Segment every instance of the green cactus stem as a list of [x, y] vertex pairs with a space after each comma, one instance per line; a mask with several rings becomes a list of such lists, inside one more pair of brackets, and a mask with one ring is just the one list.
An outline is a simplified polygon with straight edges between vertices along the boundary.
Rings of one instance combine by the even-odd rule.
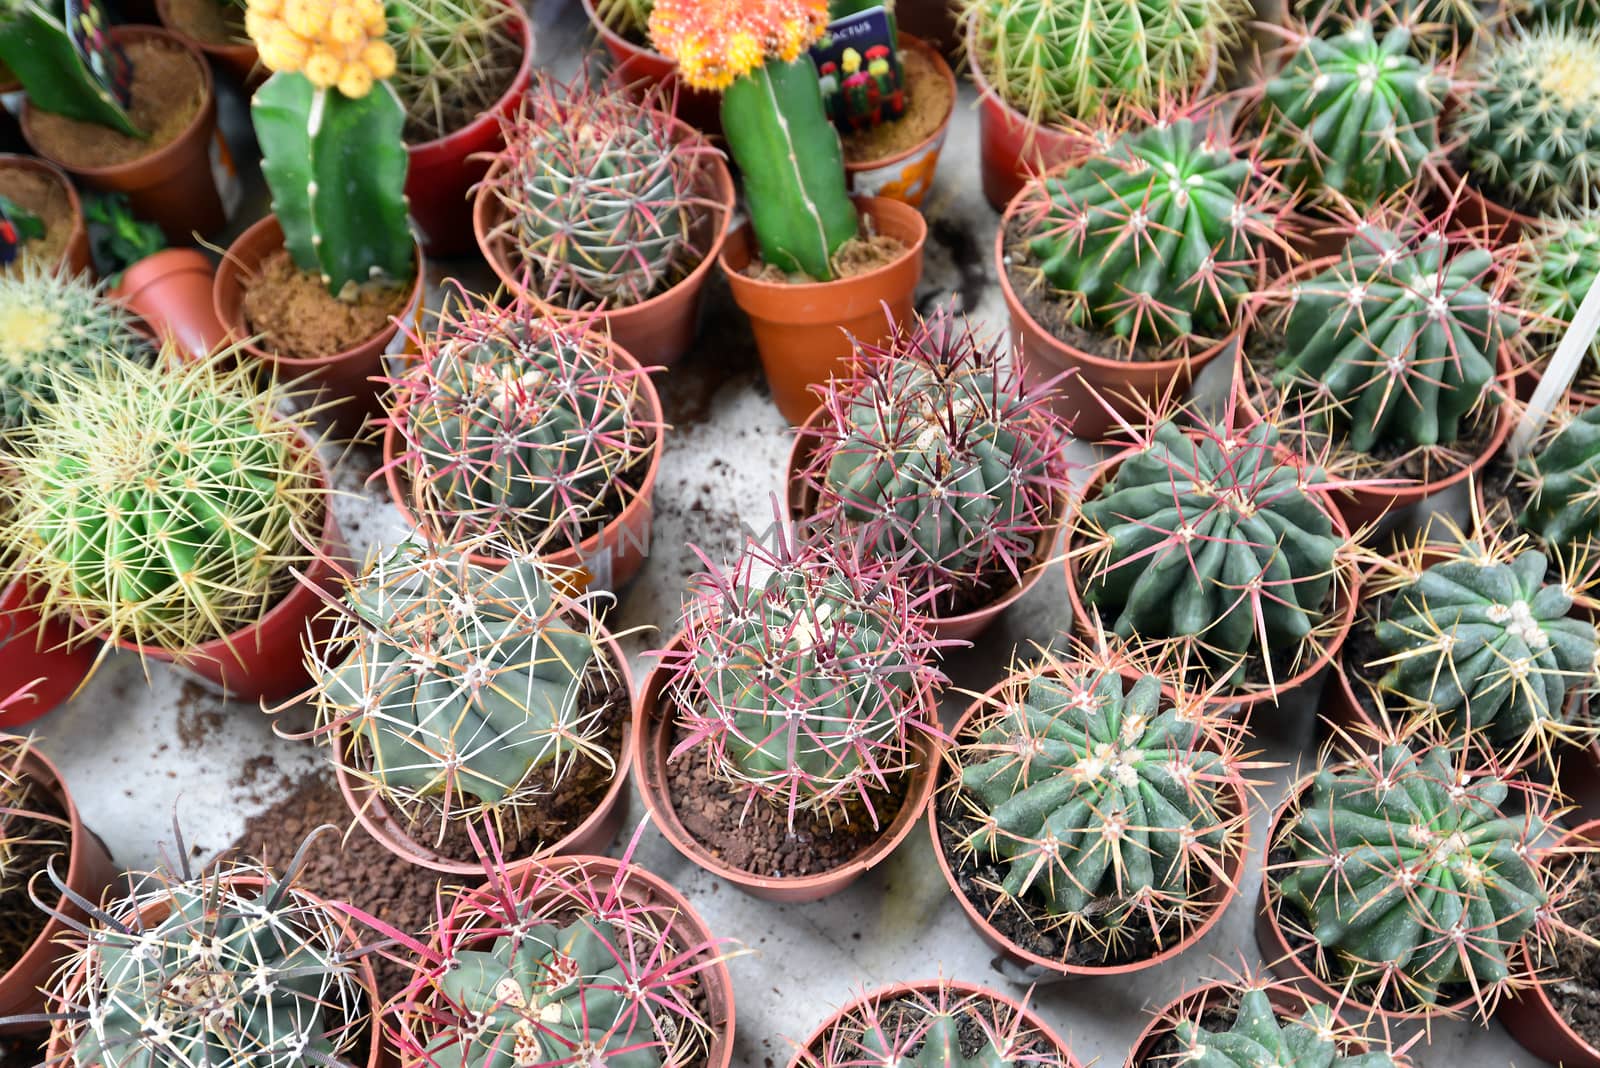
[[1247, 990], [1241, 998], [1234, 1023], [1227, 1032], [1210, 1031], [1194, 1020], [1182, 1020], [1175, 1029], [1180, 1051], [1175, 1062], [1195, 1068], [1385, 1068], [1395, 1068], [1395, 1059], [1384, 1049], [1355, 1054], [1341, 1052], [1334, 1013], [1325, 1005], [1313, 1005], [1295, 1021], [1280, 1018], [1264, 989]]
[[1545, 447], [1518, 462], [1518, 473], [1530, 492], [1528, 502], [1516, 521], [1542, 539], [1557, 555], [1570, 559], [1584, 555], [1600, 536], [1600, 407], [1591, 407], [1576, 415]]
[[132, 138], [145, 139], [149, 135], [134, 124], [124, 107], [84, 64], [58, 12], [40, 0], [0, 0], [0, 60], [20, 81], [32, 106], [79, 121], [103, 126]]

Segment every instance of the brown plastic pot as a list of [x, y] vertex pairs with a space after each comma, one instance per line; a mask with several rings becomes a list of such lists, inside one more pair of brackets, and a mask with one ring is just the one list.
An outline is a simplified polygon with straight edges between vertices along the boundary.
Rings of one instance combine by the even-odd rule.
[[[613, 340], [645, 366], [671, 367], [691, 347], [697, 333], [704, 286], [724, 245], [736, 203], [734, 182], [720, 154], [708, 152], [699, 157], [706, 162], [699, 194], [714, 204], [699, 221], [694, 244], [703, 251], [701, 260], [689, 274], [665, 292], [634, 305], [595, 312], [576, 312], [548, 303], [524, 284], [524, 270], [509, 236], [498, 230], [507, 220], [507, 210], [490, 185], [504, 168], [503, 160], [495, 160], [489, 171], [489, 180], [478, 187], [473, 203], [471, 226], [481, 253], [504, 285], [519, 298], [535, 306], [547, 316], [569, 320], [581, 317], [603, 327]], [[680, 140], [701, 140], [701, 134], [682, 121], [665, 115]]]
[[[1037, 536], [1033, 563], [1023, 575], [1022, 579], [985, 606], [957, 615], [944, 617], [930, 616], [926, 621], [935, 638], [969, 641], [985, 630], [992, 622], [1033, 589], [1046, 571], [1068, 513], [1068, 499], [1064, 497], [1059, 501], [1051, 528]], [[785, 521], [792, 526], [804, 525], [815, 513], [818, 500], [817, 487], [802, 476], [819, 444], [819, 428], [831, 419], [827, 407], [819, 406], [799, 429], [792, 442], [786, 467], [785, 494], [783, 499]]]
[[[1249, 839], [1249, 800], [1242, 783], [1229, 783], [1235, 793], [1234, 805], [1245, 817], [1236, 833], [1240, 847], [1224, 859], [1224, 877], [1207, 893], [1213, 907], [1211, 914], [1183, 938], [1166, 949], [1144, 960], [1112, 965], [1076, 965], [1039, 955], [1011, 941], [991, 923], [990, 918], [961, 891], [959, 877], [944, 850], [940, 832], [939, 796], [950, 787], [953, 763], [943, 759], [934, 776], [933, 798], [927, 806], [927, 826], [935, 857], [949, 889], [970, 923], [985, 944], [1011, 962], [1032, 973], [1049, 973], [1074, 979], [1129, 975], [1162, 965], [1197, 945], [1215, 926], [1237, 896], [1243, 874]], [[970, 703], [948, 735], [958, 743], [973, 717], [984, 707], [991, 707], [1014, 679], [1008, 676], [988, 689], [983, 696]]]
[[664, 100], [674, 101], [673, 114], [709, 136], [721, 135], [721, 95], [680, 86], [675, 63], [647, 47], [630, 41], [614, 31], [599, 18], [591, 0], [582, 0], [583, 7], [602, 44], [616, 64], [615, 75], [623, 85], [631, 87], [636, 100], [646, 100], [653, 93], [660, 92]]
[[[70, 827], [65, 877], [69, 889], [86, 900], [98, 903], [106, 889], [116, 881], [120, 872], [102, 841], [82, 821], [71, 794], [57, 768], [36, 747], [30, 746], [21, 767], [26, 777], [50, 795], [60, 807]], [[42, 988], [48, 987], [60, 963], [61, 946], [56, 943], [69, 931], [63, 922], [52, 915], [39, 934], [0, 979], [0, 1018], [46, 1012], [47, 1001]], [[81, 922], [85, 919], [83, 910], [62, 893], [53, 900], [52, 910]], [[0, 1033], [17, 1034], [49, 1026], [36, 1024], [0, 1027]], [[42, 894], [50, 885], [42, 879], [36, 885]]]
[[[1123, 1068], [1155, 1068], [1167, 1062], [1157, 1062], [1152, 1059], [1158, 1046], [1175, 1031], [1178, 1023], [1185, 1020], [1198, 1021], [1211, 1008], [1224, 1005], [1243, 991], [1239, 984], [1224, 982], [1209, 982], [1189, 991], [1163, 1008], [1135, 1041]], [[1266, 994], [1269, 1002], [1280, 1020], [1297, 1020], [1319, 1002], [1294, 986], [1280, 983], [1252, 984], [1251, 989], [1262, 989]], [[1368, 1051], [1369, 1045], [1352, 1035], [1340, 1044], [1345, 1056], [1359, 1055]]]
[[744, 272], [756, 256], [755, 240], [749, 223], [730, 235], [719, 262], [736, 302], [749, 317], [763, 367], [777, 408], [793, 424], [799, 425], [817, 405], [812, 389], [844, 369], [853, 350], [852, 338], [861, 343], [881, 343], [889, 337], [895, 324], [910, 318], [913, 294], [921, 277], [927, 224], [920, 212], [906, 204], [882, 198], [857, 198], [854, 203], [880, 233], [899, 240], [906, 246], [905, 253], [891, 263], [861, 275], [827, 282], [777, 283], [750, 278]]
[[[359, 822], [382, 845], [412, 865], [455, 876], [483, 876], [483, 863], [478, 860], [462, 861], [440, 853], [407, 834], [404, 821], [388, 809], [377, 790], [347, 770], [348, 757], [332, 762], [341, 793]], [[626, 781], [631, 762], [632, 732], [625, 730], [612, 781], [592, 812], [567, 835], [523, 858], [506, 857], [501, 868], [509, 873], [556, 856], [605, 853], [615, 839], [625, 814], [627, 796]], [[604, 646], [617, 669], [631, 701], [636, 685], [626, 657], [610, 632], [601, 627], [599, 632]], [[589, 614], [574, 604], [572, 611], [587, 621]], [[349, 751], [350, 738], [346, 734], [337, 741]]]
[[[653, 495], [664, 447], [665, 430], [659, 431], [638, 492], [624, 507], [622, 512], [576, 546], [540, 554], [540, 559], [564, 574], [573, 592], [580, 593], [589, 589], [620, 590], [639, 573], [650, 551], [653, 522]], [[393, 412], [385, 422], [383, 437], [384, 476], [391, 502], [408, 525], [433, 547], [448, 545], [445, 535], [419, 519], [411, 508], [411, 479], [396, 461], [399, 445], [398, 427], [406, 420], [407, 398], [403, 388], [397, 391]], [[645, 407], [644, 420], [648, 426], [664, 427], [660, 398], [648, 374], [638, 375]], [[637, 361], [616, 344], [596, 335], [608, 348], [616, 362], [630, 370], [638, 368]], [[476, 566], [503, 569], [507, 558], [468, 552], [465, 557]]]
[[515, 4], [514, 29], [523, 54], [511, 85], [495, 104], [461, 128], [441, 138], [408, 146], [409, 165], [405, 186], [411, 217], [421, 235], [421, 246], [429, 257], [455, 257], [471, 252], [475, 210], [472, 190], [489, 170], [489, 155], [504, 148], [500, 121], [514, 117], [531, 81], [535, 48], [532, 23]]
[[371, 337], [342, 351], [315, 358], [281, 357], [253, 341], [244, 314], [244, 296], [261, 263], [284, 244], [282, 229], [275, 216], [269, 215], [249, 227], [231, 244], [216, 271], [212, 291], [213, 311], [233, 342], [240, 342], [240, 357], [253, 359], [284, 382], [298, 382], [315, 393], [318, 404], [330, 404], [329, 417], [341, 435], [356, 436], [370, 417], [381, 413], [387, 371], [383, 356], [403, 351], [406, 341], [399, 331], [401, 321], [420, 321], [425, 273], [421, 249], [417, 250], [411, 289], [404, 311]]
[[194, 248], [171, 248], [161, 250], [129, 266], [108, 294], [143, 319], [157, 335], [170, 337], [179, 353], [190, 360], [202, 360], [229, 343], [229, 334], [217, 319], [213, 299], [215, 270], [209, 258]]
[[217, 42], [200, 39], [189, 34], [184, 27], [177, 25], [172, 15], [170, 0], [154, 0], [156, 13], [160, 22], [170, 33], [192, 49], [201, 53], [232, 78], [248, 94], [264, 81], [268, 72], [259, 64], [257, 50], [250, 41]]
[[1012, 1034], [1011, 1021], [1017, 1021], [1017, 1032], [1042, 1038], [1052, 1047], [1052, 1051], [1041, 1051], [1012, 1063], [1060, 1064], [1065, 1068], [1079, 1068], [1080, 1063], [1073, 1054], [1071, 1048], [1034, 1012], [1018, 1001], [991, 988], [954, 979], [939, 979], [910, 983], [897, 983], [865, 993], [829, 1016], [797, 1049], [787, 1068], [814, 1068], [819, 1062], [807, 1054], [821, 1047], [841, 1022], [871, 1005], [889, 1005], [907, 999], [926, 999], [938, 1005], [941, 1001], [960, 1002], [979, 998], [988, 999], [995, 1010], [1004, 1009], [1004, 1017], [997, 1011], [993, 1022], [999, 1023], [1001, 1034]]
[[845, 163], [847, 185], [852, 195], [879, 197], [898, 200], [920, 210], [932, 185], [955, 106], [957, 91], [955, 75], [943, 56], [928, 43], [902, 31], [899, 36], [900, 52], [917, 51], [928, 60], [948, 84], [951, 104], [936, 129], [915, 145], [880, 159]]
[[[762, 876], [728, 865], [692, 835], [679, 819], [668, 790], [666, 769], [671, 747], [671, 720], [662, 704], [670, 671], [659, 664], [650, 671], [640, 694], [632, 728], [635, 782], [656, 827], [676, 850], [700, 867], [754, 897], [780, 903], [806, 903], [837, 894], [888, 857], [912, 831], [932, 793], [939, 748], [930, 736], [913, 734], [916, 765], [907, 773], [910, 778], [905, 802], [878, 839], [851, 860], [825, 872], [799, 876]], [[924, 704], [927, 722], [937, 724], [937, 704], [931, 691], [918, 697]], [[685, 635], [680, 631], [667, 648], [676, 650], [683, 645]]]
[[[96, 167], [75, 167], [43, 151], [32, 128], [32, 105], [26, 103], [20, 117], [23, 134], [35, 153], [100, 190], [127, 194], [132, 213], [159, 224], [170, 244], [188, 245], [194, 232], [206, 234], [220, 230], [228, 220], [226, 205], [237, 199], [239, 187], [233, 161], [217, 124], [216, 96], [210, 68], [202, 55], [170, 32], [150, 26], [114, 26], [110, 32], [113, 42], [123, 45], [142, 40], [162, 40], [187, 52], [198, 66], [204, 82], [205, 101], [188, 126], [174, 140], [133, 161]], [[219, 190], [219, 181], [228, 188]]]
[[1431, 197], [1435, 211], [1446, 210], [1457, 189], [1461, 190], [1456, 206], [1453, 220], [1459, 227], [1479, 235], [1491, 246], [1506, 247], [1516, 244], [1524, 234], [1535, 234], [1541, 226], [1539, 219], [1507, 208], [1484, 195], [1469, 177], [1465, 182], [1451, 160], [1445, 159], [1432, 166]]
[[0, 170], [14, 170], [27, 171], [41, 175], [57, 184], [65, 193], [73, 219], [72, 230], [56, 269], [72, 277], [91, 272], [93, 267], [87, 229], [82, 216], [80, 199], [73, 184], [65, 173], [54, 164], [29, 156], [0, 153]]
[[22, 578], [14, 578], [0, 587], [0, 700], [32, 684], [27, 696], [0, 710], [0, 730], [15, 730], [43, 716], [73, 695], [95, 667], [100, 643], [85, 639], [63, 619], [47, 617], [35, 587]]

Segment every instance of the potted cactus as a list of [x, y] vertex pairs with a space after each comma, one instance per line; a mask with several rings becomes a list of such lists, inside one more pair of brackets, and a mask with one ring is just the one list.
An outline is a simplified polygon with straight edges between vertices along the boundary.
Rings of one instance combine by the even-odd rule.
[[252, 91], [265, 75], [259, 64], [256, 48], [246, 32], [247, 0], [154, 0], [155, 13], [162, 26], [189, 47], [203, 55], [237, 84]]
[[636, 103], [618, 86], [579, 79], [565, 85], [541, 73], [516, 114], [502, 121], [503, 148], [476, 193], [472, 222], [480, 250], [505, 286], [549, 315], [595, 318], [621, 347], [647, 365], [671, 365], [694, 343], [703, 286], [722, 247], [735, 207], [735, 188], [719, 153], [689, 127], [665, 112], [655, 95]]
[[265, 371], [316, 389], [323, 409], [332, 409], [340, 432], [353, 436], [379, 407], [384, 353], [397, 348], [398, 321], [418, 315], [424, 282], [421, 252], [407, 224], [405, 110], [388, 79], [398, 67], [382, 5], [375, 0], [339, 0], [330, 7], [300, 0], [276, 10], [253, 11], [249, 27], [264, 66], [275, 73], [252, 96], [251, 111], [274, 212], [245, 230], [228, 249], [212, 287], [216, 317], [247, 357]]
[[[1516, 367], [1518, 395], [1529, 398], [1553, 350], [1572, 323], [1582, 299], [1600, 276], [1600, 215], [1588, 213], [1540, 220], [1539, 225], [1523, 234], [1521, 253], [1517, 259], [1516, 296], [1532, 341], [1531, 352], [1524, 348], [1513, 354], [1523, 356]], [[1596, 344], [1568, 390], [1568, 396], [1579, 406], [1600, 405], [1600, 343]]]
[[788, 1068], [847, 1068], [851, 1066], [875, 1065], [897, 1068], [1079, 1068], [1071, 1050], [1030, 1007], [992, 989], [942, 977], [932, 981], [896, 984], [861, 994], [822, 1023], [798, 1049]]
[[10, 262], [0, 262], [0, 276], [14, 274], [30, 263], [71, 275], [82, 274], [91, 269], [90, 248], [78, 194], [65, 173], [51, 163], [28, 156], [0, 154], [0, 214], [17, 229], [16, 251]]
[[688, 87], [721, 93], [723, 126], [732, 156], [743, 176], [750, 223], [730, 235], [719, 260], [737, 303], [749, 315], [774, 401], [789, 422], [800, 425], [816, 405], [809, 389], [844, 369], [852, 339], [881, 344], [895, 323], [909, 317], [913, 292], [921, 275], [926, 223], [916, 208], [884, 197], [849, 198], [839, 138], [825, 111], [817, 69], [804, 51], [827, 29], [829, 10], [826, 0], [759, 0], [737, 5], [708, 0], [657, 0], [650, 17], [650, 34], [657, 49], [678, 63], [678, 75]]
[[896, 562], [910, 591], [934, 593], [929, 625], [941, 638], [971, 638], [1037, 583], [1050, 560], [1067, 510], [1068, 473], [1059, 453], [1066, 431], [1049, 407], [1050, 390], [1027, 387], [1006, 359], [1006, 345], [978, 335], [970, 323], [944, 306], [899, 327], [886, 346], [858, 345], [850, 379], [834, 379], [822, 393], [822, 404], [797, 435], [787, 467], [789, 517], [831, 538], [859, 538], [874, 555]]
[[721, 133], [720, 96], [716, 92], [687, 86], [678, 78], [676, 64], [652, 47], [649, 22], [654, 0], [582, 0], [584, 9], [604, 49], [614, 64], [619, 80], [626, 85], [636, 86], [639, 96], [664, 91], [671, 97], [673, 114], [709, 136]]
[[940, 868], [968, 919], [986, 943], [1030, 972], [1084, 977], [1131, 973], [1171, 959], [1193, 945], [1215, 925], [1236, 894], [1248, 838], [1249, 789], [1239, 730], [1206, 713], [1204, 704], [1178, 691], [1176, 702], [1164, 698], [1162, 679], [1145, 673], [1129, 684], [1120, 673], [1133, 663], [1116, 642], [1105, 642], [1060, 656], [1046, 651], [1030, 666], [1015, 664], [1007, 677], [971, 705], [953, 730], [928, 822]]
[[1547, 4], [1549, 0], [1530, 0], [1512, 5], [1503, 0], [1396, 0], [1376, 4], [1371, 0], [1316, 0], [1302, 7], [1307, 15], [1316, 18], [1367, 19], [1382, 33], [1398, 26], [1410, 33], [1410, 49], [1413, 55], [1430, 62], [1453, 63], [1457, 57], [1467, 55], [1477, 41], [1487, 39], [1510, 25], [1514, 13], [1520, 18]]
[[492, 832], [510, 863], [528, 863], [553, 853], [601, 853], [608, 847], [622, 819], [632, 693], [628, 665], [613, 637], [595, 620], [593, 597], [577, 601], [562, 594], [549, 570], [530, 558], [514, 559], [499, 571], [472, 564], [458, 543], [441, 552], [407, 541], [348, 581], [342, 598], [329, 599], [340, 620], [328, 640], [306, 650], [318, 720], [315, 734], [326, 741], [343, 792], [357, 818], [377, 840], [412, 863], [459, 876], [482, 871], [469, 824], [483, 840]]
[[1253, 145], [1230, 142], [1217, 114], [1194, 115], [1179, 110], [1136, 132], [1126, 133], [1078, 163], [1033, 181], [1011, 201], [995, 239], [998, 274], [1027, 380], [1043, 384], [1073, 370], [1056, 392], [1056, 407], [1080, 439], [1098, 441], [1117, 424], [1182, 393], [1206, 363], [1242, 345], [1245, 297], [1261, 283], [1268, 245], [1285, 240], [1276, 234], [1288, 204], [1264, 172]]
[[849, 543], [793, 540], [780, 525], [768, 545], [751, 539], [728, 568], [719, 570], [702, 554], [707, 570], [694, 578], [677, 635], [656, 657], [634, 720], [635, 779], [662, 835], [692, 861], [753, 895], [776, 901], [811, 901], [838, 891], [886, 857], [912, 829], [932, 789], [937, 724], [933, 694], [944, 678], [933, 662], [942, 643], [932, 637], [922, 616], [931, 594], [910, 594], [891, 567], [867, 559]]
[[1252, 707], [1267, 701], [1276, 703], [1317, 675], [1343, 644], [1356, 608], [1357, 581], [1353, 544], [1330, 493], [1344, 484], [1324, 477], [1311, 461], [1281, 446], [1276, 428], [1263, 422], [1233, 430], [1201, 420], [1187, 430], [1169, 419], [1139, 432], [1138, 440], [1098, 468], [1068, 529], [1067, 585], [1076, 628], [1093, 639], [1099, 625], [1141, 648], [1152, 662], [1171, 660], [1206, 703]]
[[[431, 544], [446, 546], [454, 533], [493, 535], [511, 552], [536, 555], [571, 574], [573, 584], [617, 590], [637, 573], [649, 552], [654, 484], [665, 442], [660, 402], [649, 376], [629, 355], [581, 319], [550, 318], [523, 301], [501, 308], [464, 293], [441, 313], [435, 331], [414, 337], [419, 363], [396, 382], [395, 408], [384, 423], [384, 472], [393, 502]], [[502, 558], [474, 553], [474, 563], [497, 567]]]
[[0, 501], [13, 518], [2, 534], [19, 576], [37, 585], [46, 615], [61, 614], [81, 622], [80, 640], [100, 639], [150, 660], [166, 661], [242, 699], [289, 696], [309, 682], [297, 655], [318, 597], [295, 581], [296, 570], [312, 585], [331, 585], [344, 543], [326, 501], [328, 480], [306, 429], [308, 415], [277, 411], [289, 394], [276, 385], [263, 387], [227, 353], [182, 365], [167, 350], [153, 368], [126, 361], [104, 361], [84, 375], [58, 371], [47, 382], [54, 399], [39, 406], [26, 430], [15, 438], [15, 480], [0, 486]]
[[1600, 407], [1589, 407], [1575, 412], [1568, 409], [1554, 422], [1539, 445], [1517, 463], [1510, 479], [1490, 477], [1488, 489], [1497, 505], [1509, 504], [1517, 524], [1570, 569], [1585, 570], [1581, 565], [1600, 547]]

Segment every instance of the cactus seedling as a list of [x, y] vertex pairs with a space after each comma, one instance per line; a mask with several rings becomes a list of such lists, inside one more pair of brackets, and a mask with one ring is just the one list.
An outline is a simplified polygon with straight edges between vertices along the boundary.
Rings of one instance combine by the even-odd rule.
[[914, 591], [937, 590], [941, 615], [981, 604], [1019, 581], [1040, 555], [1040, 536], [1052, 531], [1067, 489], [1066, 473], [1057, 455], [1064, 429], [1047, 406], [1047, 392], [1028, 388], [1004, 360], [1004, 345], [977, 337], [971, 325], [944, 308], [899, 329], [885, 346], [857, 345], [851, 378], [832, 382], [822, 397], [828, 417], [819, 428], [819, 443], [802, 477], [817, 490], [814, 521], [839, 537], [860, 537], [874, 555], [898, 561], [905, 583]]
[[1265, 990], [1251, 988], [1242, 994], [1234, 1023], [1226, 1032], [1210, 1031], [1195, 1020], [1182, 1020], [1175, 1029], [1180, 1051], [1176, 1062], [1198, 1068], [1280, 1068], [1291, 1065], [1319, 1066], [1323, 1068], [1395, 1068], [1397, 1062], [1385, 1049], [1356, 1054], [1342, 1052], [1338, 1040], [1338, 1027], [1332, 1009], [1320, 1004], [1311, 1006], [1299, 1019], [1284, 1020], [1274, 1009]]
[[386, 39], [395, 54], [394, 72], [389, 80], [406, 111], [404, 135], [408, 144], [419, 144], [445, 137], [490, 109], [507, 92], [517, 72], [521, 56], [520, 47], [512, 32], [517, 9], [503, 0], [392, 0], [385, 8], [389, 23]]
[[942, 980], [933, 988], [893, 989], [864, 997], [835, 1020], [813, 1046], [798, 1053], [798, 1068], [989, 1068], [1064, 1068], [1067, 1064], [1055, 1042], [1028, 1023], [1026, 1016], [980, 989], [961, 988]]

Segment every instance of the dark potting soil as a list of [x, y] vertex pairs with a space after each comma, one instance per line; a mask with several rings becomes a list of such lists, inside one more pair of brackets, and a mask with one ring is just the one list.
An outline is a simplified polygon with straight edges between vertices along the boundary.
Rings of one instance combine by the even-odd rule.
[[26, 241], [21, 247], [19, 256], [9, 264], [0, 266], [0, 275], [19, 274], [24, 265], [31, 263], [37, 267], [50, 268], [59, 262], [71, 236], [76, 219], [66, 190], [55, 180], [48, 175], [15, 167], [0, 167], [0, 195], [41, 219], [45, 229], [43, 237]]
[[[6, 828], [6, 833], [20, 835], [23, 839], [12, 848], [13, 871], [31, 873], [45, 871], [51, 857], [69, 854], [71, 836], [64, 808], [49, 791], [30, 784], [19, 807], [37, 813], [47, 819], [13, 817]], [[49, 915], [34, 904], [29, 892], [29, 878], [24, 877], [0, 894], [0, 974], [14, 965], [41, 934], [49, 921]]]
[[[1009, 1008], [991, 1001], [984, 1012], [963, 1012], [957, 1023], [957, 1044], [963, 1058], [973, 1059], [989, 1044], [989, 1030], [1003, 1035], [1011, 1033], [1013, 1014]], [[923, 1027], [928, 1017], [926, 1005], [914, 995], [879, 1005], [877, 1016], [883, 1035], [892, 1036], [915, 1033]], [[829, 1043], [847, 1035], [846, 1052], [854, 1048], [853, 1041], [865, 1035], [866, 1022], [858, 1011], [838, 1020], [808, 1049], [818, 1064], [827, 1063], [826, 1053]], [[1063, 1054], [1041, 1034], [1036, 1033], [1014, 1051], [1015, 1058], [1007, 1063], [1036, 1063], [1043, 1065], [1054, 1063], [1051, 1058]], [[915, 1061], [926, 1045], [924, 1040], [900, 1052], [904, 1063]]]
[[171, 40], [145, 39], [127, 42], [125, 49], [133, 69], [129, 117], [134, 126], [150, 135], [143, 140], [103, 126], [33, 109], [29, 121], [41, 152], [72, 168], [96, 168], [130, 162], [147, 156], [175, 140], [186, 129], [206, 102], [204, 74], [191, 52]]
[[0, 1068], [36, 1068], [45, 1061], [45, 1046], [47, 1035], [36, 1034], [30, 1035], [0, 1036]]
[[1600, 949], [1593, 940], [1600, 936], [1600, 867], [1590, 860], [1576, 860], [1583, 868], [1574, 883], [1570, 906], [1563, 913], [1563, 922], [1585, 935], [1587, 939], [1557, 929], [1549, 945], [1539, 944], [1534, 950], [1536, 971], [1554, 978], [1543, 988], [1558, 1015], [1592, 1047], [1600, 1048]]
[[[1237, 1020], [1239, 1005], [1239, 991], [1229, 991], [1227, 999], [1208, 1003], [1199, 1015], [1197, 1022], [1202, 1029], [1211, 1033], [1221, 1033], [1229, 1031]], [[1150, 1052], [1135, 1068], [1145, 1065], [1152, 1067], [1180, 1064], [1183, 1051], [1178, 1039], [1175, 1026], [1170, 1026], [1158, 1039]], [[1178, 1021], [1168, 1021], [1173, 1024]]]
[[246, 280], [243, 307], [248, 333], [262, 336], [256, 344], [263, 350], [287, 359], [317, 359], [335, 355], [368, 340], [385, 328], [391, 317], [404, 312], [411, 284], [360, 288], [352, 301], [332, 296], [317, 274], [296, 267], [287, 249], [279, 248], [264, 258], [255, 277]]
[[846, 163], [867, 163], [888, 158], [912, 148], [934, 135], [951, 111], [954, 98], [951, 86], [933, 60], [918, 48], [906, 48], [901, 51], [906, 97], [906, 111], [899, 119], [840, 136]]
[[406, 100], [407, 117], [403, 136], [408, 145], [419, 145], [448, 136], [467, 126], [488, 110], [508, 92], [515, 80], [523, 58], [521, 37], [510, 32], [513, 28], [507, 27], [508, 32], [493, 34], [486, 54], [478, 59], [474, 77], [463, 77], [436, 100], [424, 101]]
[[[902, 774], [888, 790], [871, 798], [878, 825], [876, 829], [864, 807], [854, 803], [842, 812], [834, 811], [831, 825], [827, 813], [796, 812], [793, 832], [787, 828], [787, 811], [757, 798], [746, 806], [746, 796], [714, 775], [707, 762], [691, 752], [665, 766], [665, 787], [671, 807], [687, 831], [716, 858], [733, 867], [762, 877], [787, 878], [825, 873], [847, 863], [882, 838], [903, 805], [911, 776]], [[674, 726], [670, 753], [683, 738], [681, 730]]]
[[242, 5], [226, 0], [167, 0], [166, 13], [173, 27], [186, 36], [200, 42], [216, 45], [233, 45], [247, 43], [248, 39], [245, 31]]
[[[904, 256], [907, 246], [899, 239], [875, 232], [870, 217], [861, 217], [861, 234], [845, 242], [834, 255], [832, 263], [836, 280], [857, 277], [890, 265]], [[775, 266], [762, 262], [758, 257], [750, 262], [742, 272], [749, 278], [774, 284], [798, 285], [819, 284], [804, 272], [788, 273]]]

